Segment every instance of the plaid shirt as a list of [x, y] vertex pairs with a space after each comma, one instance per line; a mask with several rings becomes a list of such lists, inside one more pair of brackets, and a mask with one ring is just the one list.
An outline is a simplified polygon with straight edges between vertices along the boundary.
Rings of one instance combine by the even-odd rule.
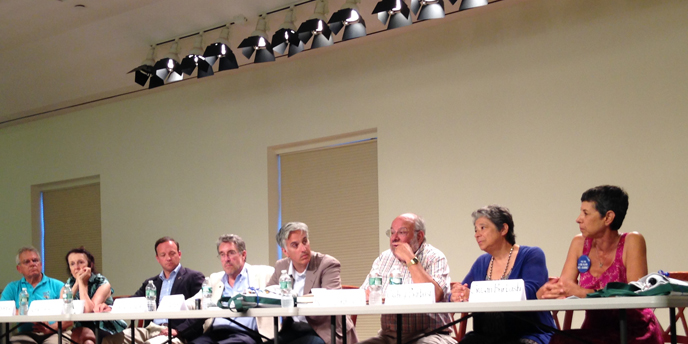
[[[439, 250], [425, 242], [420, 247], [416, 253], [419, 263], [424, 269], [433, 279], [443, 291], [444, 295], [448, 294], [450, 290], [450, 284], [449, 269], [445, 255]], [[402, 315], [402, 337], [405, 338], [424, 332], [428, 332], [451, 322], [451, 316], [447, 313], [432, 313], [428, 314], [406, 314]], [[389, 285], [389, 278], [387, 278], [394, 267], [398, 268], [402, 275], [404, 285], [413, 283], [410, 273], [407, 266], [395, 257], [391, 250], [387, 249], [374, 262], [370, 274], [377, 272], [382, 277], [382, 295], [385, 295], [387, 286]], [[396, 334], [396, 315], [381, 315], [381, 325], [382, 331], [391, 334]], [[366, 288], [369, 286], [367, 277], [361, 288]]]

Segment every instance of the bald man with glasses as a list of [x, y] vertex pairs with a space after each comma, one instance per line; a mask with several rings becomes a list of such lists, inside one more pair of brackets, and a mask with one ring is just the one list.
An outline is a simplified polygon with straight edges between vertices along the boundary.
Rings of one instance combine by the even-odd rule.
[[[445, 255], [438, 249], [430, 245], [426, 240], [425, 222], [419, 215], [411, 213], [407, 213], [398, 216], [394, 219], [390, 228], [386, 233], [390, 240], [390, 248], [382, 253], [374, 262], [370, 274], [378, 273], [382, 278], [382, 294], [384, 295], [389, 284], [388, 276], [392, 270], [397, 269], [401, 274], [403, 284], [420, 283], [433, 283], [435, 291], [435, 298], [437, 302], [444, 301], [450, 289], [449, 267]], [[402, 315], [402, 342], [405, 343], [419, 335], [443, 326], [451, 322], [451, 316], [447, 313], [438, 313], [434, 314], [408, 314]], [[392, 344], [397, 342], [397, 328], [396, 315], [381, 315], [381, 329], [376, 337], [371, 338], [359, 343], [372, 344]], [[411, 341], [415, 344], [449, 344], [457, 342], [449, 335], [447, 328], [446, 332], [430, 335]], [[361, 288], [368, 290], [369, 285], [367, 277]]]

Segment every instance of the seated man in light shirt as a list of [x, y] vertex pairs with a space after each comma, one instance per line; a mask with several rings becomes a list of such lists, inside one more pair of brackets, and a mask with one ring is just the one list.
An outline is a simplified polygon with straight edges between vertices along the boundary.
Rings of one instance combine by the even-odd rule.
[[[341, 289], [340, 264], [338, 260], [328, 255], [311, 251], [308, 236], [308, 226], [300, 222], [289, 222], [281, 228], [276, 237], [278, 245], [282, 248], [282, 253], [287, 257], [276, 262], [274, 273], [268, 282], [268, 286], [279, 284], [279, 278], [282, 270], [286, 270], [293, 278], [293, 290], [300, 296], [311, 293], [311, 288]], [[279, 336], [280, 343], [291, 344], [343, 343], [341, 317], [337, 317], [336, 341], [331, 338], [330, 316], [297, 316], [284, 319]], [[348, 343], [354, 343], [358, 341], [354, 326], [349, 316], [346, 317], [347, 339]]]
[[[370, 274], [377, 273], [382, 277], [382, 295], [384, 295], [389, 284], [388, 276], [395, 267], [401, 272], [403, 284], [420, 283], [433, 283], [435, 288], [435, 295], [436, 301], [443, 301], [450, 290], [449, 269], [445, 255], [439, 250], [426, 242], [424, 220], [416, 214], [409, 213], [396, 216], [387, 234], [390, 238], [390, 249], [383, 252], [374, 262]], [[457, 342], [446, 332], [440, 333], [419, 338], [415, 338], [451, 322], [451, 316], [447, 313], [438, 313], [434, 314], [408, 314], [402, 315], [402, 342], [407, 343], [410, 339], [416, 344], [449, 344]], [[392, 344], [397, 342], [397, 336], [396, 315], [381, 315], [381, 329], [377, 335], [360, 343], [373, 344]], [[360, 288], [368, 289], [368, 278]]]
[[[4, 288], [0, 297], [0, 301], [14, 301], [18, 310], [19, 306], [19, 295], [25, 287], [29, 295], [29, 304], [35, 300], [54, 299], [60, 298], [60, 291], [64, 283], [53, 278], [48, 277], [42, 273], [42, 261], [39, 253], [34, 247], [22, 247], [18, 252], [16, 259], [16, 269], [24, 277], [19, 280], [11, 282]], [[19, 326], [16, 334], [10, 337], [10, 342], [14, 343], [31, 344], [56, 344], [58, 341], [58, 336], [54, 333], [57, 329], [57, 323], [52, 323], [49, 325], [42, 325], [41, 323], [24, 323]], [[49, 326], [51, 329], [47, 329], [43, 326]]]
[[[183, 267], [180, 262], [182, 253], [179, 248], [179, 243], [171, 237], [166, 236], [157, 240], [155, 244], [156, 259], [163, 269], [161, 273], [145, 280], [133, 296], [140, 297], [145, 296], [145, 289], [151, 279], [155, 283], [157, 294], [156, 305], [159, 305], [164, 296], [181, 294], [188, 298], [198, 293], [205, 278], [201, 272]], [[173, 343], [179, 343], [193, 339], [202, 333], [202, 323], [196, 319], [161, 319], [155, 319], [142, 328], [135, 328], [136, 343], [144, 343], [151, 344], [162, 343], [168, 340], [168, 333], [170, 326], [172, 329]], [[132, 343], [130, 328], [125, 331], [103, 338], [103, 344], [128, 344]], [[95, 312], [108, 311], [109, 307], [105, 305], [99, 309]]]
[[[247, 290], [251, 287], [259, 288], [259, 277], [252, 272], [252, 266], [246, 262], [247, 253], [245, 243], [239, 236], [232, 234], [226, 234], [219, 237], [217, 244], [218, 256], [222, 263], [223, 271], [211, 274], [210, 279], [212, 290], [212, 300], [214, 305], [223, 296], [232, 297]], [[221, 318], [207, 319], [204, 325], [205, 333], [191, 341], [192, 344], [234, 344], [244, 343], [253, 344], [262, 342], [258, 333], [258, 325], [255, 317], [237, 317], [231, 319], [244, 326], [243, 327], [227, 319]], [[202, 290], [192, 299], [202, 298]]]

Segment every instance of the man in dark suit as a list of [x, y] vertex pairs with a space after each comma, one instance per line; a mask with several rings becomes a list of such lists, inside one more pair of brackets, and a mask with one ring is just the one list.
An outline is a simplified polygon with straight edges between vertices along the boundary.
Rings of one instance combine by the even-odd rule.
[[[166, 236], [157, 240], [155, 244], [156, 259], [163, 269], [161, 273], [145, 280], [139, 290], [132, 296], [137, 297], [145, 296], [145, 289], [151, 279], [157, 290], [156, 304], [159, 305], [160, 301], [164, 296], [182, 294], [187, 299], [195, 295], [200, 290], [205, 278], [201, 272], [182, 267], [180, 263], [181, 253], [178, 242], [172, 238]], [[155, 319], [142, 328], [136, 328], [136, 343], [156, 344], [167, 341], [169, 328], [175, 338], [172, 342], [181, 343], [180, 339], [189, 342], [203, 333], [202, 320], [194, 319]], [[102, 339], [105, 344], [131, 343], [131, 331], [128, 329], [122, 332]]]
[[[308, 226], [300, 222], [290, 222], [283, 226], [277, 234], [277, 242], [286, 258], [277, 261], [275, 265], [275, 271], [267, 284], [268, 286], [278, 284], [282, 269], [286, 270], [293, 278], [293, 290], [300, 296], [310, 293], [312, 288], [341, 289], [341, 280], [340, 275], [341, 265], [337, 259], [329, 255], [311, 251], [308, 236]], [[314, 344], [321, 343], [332, 344], [343, 342], [341, 318], [337, 316], [336, 341], [331, 338], [330, 316], [298, 316], [284, 319], [279, 335], [281, 343], [306, 344]], [[353, 323], [348, 315], [346, 321], [347, 337], [348, 343], [356, 343], [358, 339]]]

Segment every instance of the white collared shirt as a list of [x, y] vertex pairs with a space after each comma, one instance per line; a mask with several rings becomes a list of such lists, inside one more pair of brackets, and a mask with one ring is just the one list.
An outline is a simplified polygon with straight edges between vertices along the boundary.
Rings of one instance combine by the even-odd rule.
[[[293, 291], [299, 296], [303, 296], [304, 292], [306, 275], [306, 272], [308, 268], [308, 264], [302, 273], [300, 273], [295, 270], [292, 262], [290, 262], [289, 271], [288, 270], [289, 275], [293, 277], [294, 280], [293, 285]], [[294, 321], [303, 322], [307, 322], [306, 317], [304, 316], [296, 316], [292, 317]]]
[[[245, 264], [241, 271], [237, 276], [234, 283], [234, 286], [230, 286], [226, 272], [222, 278], [222, 282], [224, 285], [223, 296], [232, 297], [249, 289], [251, 286], [248, 269], [251, 265]], [[255, 317], [237, 317], [232, 319], [251, 329], [257, 330], [257, 322]], [[234, 328], [241, 331], [245, 331], [241, 327], [226, 319], [222, 318], [214, 318], [213, 327], [225, 326]]]

